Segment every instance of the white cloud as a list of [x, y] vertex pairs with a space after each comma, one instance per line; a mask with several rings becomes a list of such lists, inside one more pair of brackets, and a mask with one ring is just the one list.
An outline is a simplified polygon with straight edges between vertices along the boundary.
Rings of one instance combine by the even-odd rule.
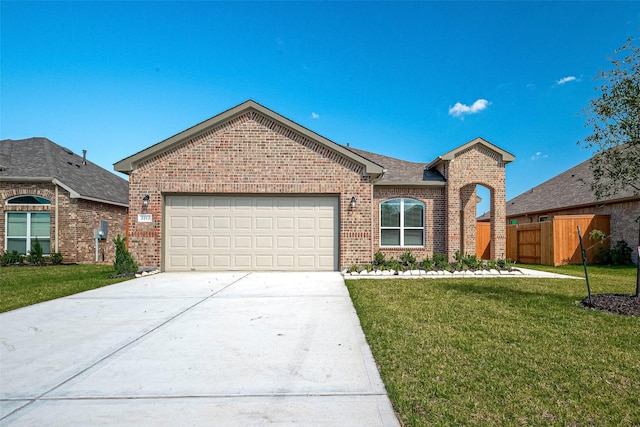
[[314, 112], [313, 113], [312, 111], [311, 116], [313, 119], [317, 119], [321, 116], [320, 115]]
[[564, 77], [557, 81], [556, 80], [556, 85], [562, 85], [568, 83], [568, 82], [577, 81], [577, 78], [574, 76], [566, 76], [568, 77]]
[[541, 159], [547, 158], [549, 157], [548, 155], [541, 152], [536, 152], [531, 158], [531, 160], [535, 161]]
[[478, 99], [470, 106], [458, 102], [452, 107], [450, 107], [448, 112], [451, 116], [456, 117], [462, 117], [465, 115], [476, 114], [484, 110], [491, 104], [488, 100], [484, 99]]

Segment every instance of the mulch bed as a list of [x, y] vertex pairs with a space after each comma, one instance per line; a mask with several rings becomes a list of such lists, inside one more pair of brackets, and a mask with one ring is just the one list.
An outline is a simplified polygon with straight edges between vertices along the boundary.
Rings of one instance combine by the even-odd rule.
[[586, 297], [579, 303], [585, 308], [600, 310], [618, 314], [640, 317], [640, 298], [634, 295], [624, 294], [597, 294], [591, 296], [592, 305], [589, 305], [588, 297]]

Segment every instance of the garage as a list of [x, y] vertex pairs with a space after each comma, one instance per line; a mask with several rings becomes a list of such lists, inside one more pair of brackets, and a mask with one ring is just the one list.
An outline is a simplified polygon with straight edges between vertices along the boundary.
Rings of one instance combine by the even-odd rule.
[[314, 271], [338, 269], [338, 226], [339, 196], [320, 195], [316, 196], [240, 195], [166, 195], [164, 215], [164, 271], [222, 270], [305, 270]]

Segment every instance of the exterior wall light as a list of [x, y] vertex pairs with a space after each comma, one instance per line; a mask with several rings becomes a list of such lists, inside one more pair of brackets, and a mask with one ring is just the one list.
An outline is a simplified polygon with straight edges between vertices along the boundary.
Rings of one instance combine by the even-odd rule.
[[352, 209], [354, 209], [356, 204], [356, 200], [355, 196], [352, 196], [350, 203], [351, 210]]
[[149, 199], [150, 201], [150, 197], [147, 193], [142, 200], [142, 208], [145, 209], [148, 207]]

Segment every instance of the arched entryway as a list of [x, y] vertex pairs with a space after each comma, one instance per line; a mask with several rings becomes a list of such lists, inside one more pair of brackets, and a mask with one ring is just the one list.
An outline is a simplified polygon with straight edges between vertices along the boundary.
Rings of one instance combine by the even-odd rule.
[[436, 166], [446, 179], [447, 211], [446, 235], [447, 255], [450, 260], [454, 259], [457, 252], [464, 254], [476, 254], [477, 185], [481, 185], [489, 190], [490, 230], [490, 259], [504, 258], [506, 251], [506, 206], [505, 165], [515, 159], [513, 155], [480, 138], [478, 138], [442, 156], [430, 166]]

